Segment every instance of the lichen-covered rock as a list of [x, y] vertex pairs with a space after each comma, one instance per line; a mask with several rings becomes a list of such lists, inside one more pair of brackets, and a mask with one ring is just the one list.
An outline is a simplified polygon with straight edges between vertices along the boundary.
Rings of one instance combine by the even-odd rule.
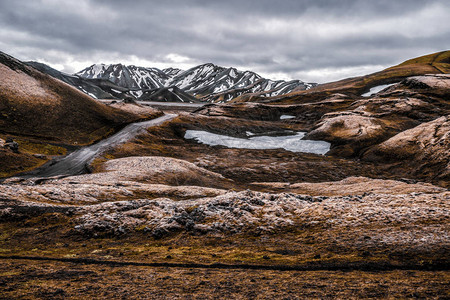
[[441, 94], [448, 95], [450, 92], [450, 74], [429, 74], [427, 75], [419, 76], [415, 76], [409, 77], [402, 81], [401, 83], [404, 85], [417, 90], [424, 89], [433, 89], [434, 92]]
[[375, 179], [364, 177], [349, 177], [340, 181], [330, 182], [311, 183], [307, 182], [290, 184], [291, 183], [273, 182], [256, 182], [252, 184], [255, 186], [270, 187], [276, 189], [281, 189], [288, 190], [295, 193], [318, 196], [322, 195], [329, 196], [360, 195], [367, 194], [389, 194], [394, 195], [412, 193], [427, 193], [429, 194], [446, 192], [445, 188], [438, 187], [427, 183], [410, 183], [405, 181], [409, 181], [408, 179], [404, 179], [404, 181]]
[[323, 120], [318, 124], [317, 128], [312, 131], [307, 136], [311, 138], [322, 139], [335, 143], [343, 143], [351, 140], [358, 141], [362, 141], [375, 138], [380, 135], [384, 125], [377, 119], [372, 117], [350, 112], [344, 113], [335, 113], [327, 114]]
[[24, 184], [8, 184], [0, 185], [0, 197], [12, 200], [21, 200], [45, 203], [72, 204], [78, 205], [89, 204], [93, 204], [108, 201], [139, 199], [143, 197], [149, 198], [170, 197], [175, 200], [181, 200], [186, 199], [220, 195], [226, 192], [225, 190], [204, 187], [190, 186], [171, 186], [159, 184], [147, 184], [130, 181], [125, 181], [106, 183], [83, 183], [75, 180], [71, 181], [61, 181], [55, 180], [42, 184], [36, 185], [32, 184], [28, 185]]
[[[129, 234], [137, 230], [141, 230], [156, 238], [182, 231], [194, 234], [239, 234], [243, 233], [257, 235], [270, 233], [297, 227], [315, 227], [345, 232], [345, 235], [354, 236], [354, 243], [370, 244], [374, 246], [389, 246], [430, 249], [436, 246], [450, 245], [450, 235], [445, 225], [450, 221], [450, 194], [446, 192], [434, 195], [419, 193], [414, 193], [399, 195], [375, 194], [358, 196], [314, 197], [285, 193], [275, 194], [245, 191], [241, 192], [231, 192], [215, 197], [177, 202], [163, 198], [151, 200], [112, 202], [80, 207], [75, 214], [76, 231], [84, 235], [109, 234]], [[356, 239], [369, 235], [370, 241]]]
[[[0, 183], [0, 219], [5, 220], [23, 220], [46, 214], [61, 214], [70, 219], [70, 229], [72, 233], [88, 236], [146, 234], [151, 238], [160, 238], [180, 232], [187, 234], [230, 235], [239, 234], [254, 235], [273, 234], [280, 231], [298, 230], [298, 228], [316, 228], [321, 231], [335, 233], [327, 238], [339, 244], [343, 238], [357, 246], [361, 244], [372, 247], [401, 247], [420, 250], [441, 249], [450, 246], [450, 238], [447, 224], [450, 220], [450, 193], [444, 189], [425, 184], [410, 184], [393, 181], [375, 180], [364, 178], [351, 178], [337, 183], [297, 184], [287, 187], [292, 191], [305, 191], [309, 188], [324, 189], [321, 195], [315, 196], [284, 192], [279, 194], [256, 192], [250, 190], [238, 192], [191, 186], [169, 186], [121, 180], [106, 173], [68, 177], [35, 184], [31, 181]], [[348, 193], [333, 196], [333, 188], [325, 186], [336, 184], [335, 189], [343, 190]], [[109, 184], [105, 178], [114, 180]], [[371, 240], [362, 239], [367, 235]], [[180, 199], [180, 194], [188, 197]]]
[[124, 181], [134, 181], [158, 184], [183, 185], [203, 185], [216, 186], [226, 181], [222, 175], [207, 170], [187, 161], [168, 157], [141, 156], [139, 157], [128, 157], [110, 160], [106, 162], [101, 166], [105, 172], [68, 177], [64, 182], [71, 181], [75, 181], [83, 183], [108, 183]]

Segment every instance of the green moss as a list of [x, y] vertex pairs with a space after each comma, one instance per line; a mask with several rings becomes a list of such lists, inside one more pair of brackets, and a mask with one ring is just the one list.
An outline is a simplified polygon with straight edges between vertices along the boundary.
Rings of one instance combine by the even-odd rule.
[[20, 151], [33, 154], [40, 154], [49, 155], [53, 156], [66, 155], [67, 151], [67, 149], [63, 147], [54, 145], [48, 143], [40, 142], [36, 142], [22, 138], [19, 138], [15, 140], [19, 143]]

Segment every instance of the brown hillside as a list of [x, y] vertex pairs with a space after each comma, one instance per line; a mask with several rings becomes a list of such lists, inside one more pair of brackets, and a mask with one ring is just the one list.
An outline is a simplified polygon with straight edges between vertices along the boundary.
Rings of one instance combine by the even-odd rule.
[[0, 52], [0, 144], [5, 144], [5, 140], [12, 137], [19, 146], [19, 151], [13, 151], [7, 147], [0, 146], [0, 177], [4, 177], [32, 169], [43, 164], [56, 155], [65, 154], [67, 145], [78, 145], [89, 144], [110, 134], [127, 123], [140, 119], [144, 116], [107, 106], [98, 102], [74, 88], [48, 75], [44, 74], [4, 53]]
[[343, 93], [352, 96], [358, 96], [366, 92], [371, 88], [380, 85], [398, 82], [407, 77], [428, 74], [450, 73], [450, 51], [444, 51], [435, 53], [408, 60], [400, 64], [372, 74], [351, 78], [341, 80], [329, 83], [319, 85], [306, 91], [298, 91], [285, 95], [275, 97], [265, 98], [255, 94], [249, 94], [236, 98], [233, 102], [244, 102], [248, 101], [255, 102], [265, 102], [272, 103], [289, 104], [320, 101], [332, 94], [339, 93]]
[[137, 115], [111, 108], [96, 101], [72, 87], [60, 81], [38, 71], [26, 65], [10, 56], [0, 52], [0, 133], [24, 136], [28, 136], [70, 144], [88, 144], [105, 136], [124, 124], [138, 119]]

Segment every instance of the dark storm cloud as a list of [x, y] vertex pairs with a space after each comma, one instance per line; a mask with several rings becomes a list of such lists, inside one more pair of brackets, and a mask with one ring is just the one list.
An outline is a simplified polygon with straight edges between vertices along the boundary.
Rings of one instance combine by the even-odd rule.
[[375, 1], [357, 0], [285, 0], [281, 1], [265, 0], [250, 1], [240, 0], [191, 0], [144, 1], [92, 0], [67, 1], [53, 0], [32, 1], [20, 0], [11, 1], [0, 0], [0, 49], [25, 60], [41, 60], [68, 71], [75, 71], [94, 62], [119, 62], [164, 66], [176, 66], [187, 67], [206, 62], [252, 70], [274, 77], [280, 76], [313, 81], [325, 81], [377, 70], [413, 57], [449, 48], [450, 32], [448, 21], [450, 17], [450, 3], [445, 0], [416, 1], [412, 0], [379, 0]]

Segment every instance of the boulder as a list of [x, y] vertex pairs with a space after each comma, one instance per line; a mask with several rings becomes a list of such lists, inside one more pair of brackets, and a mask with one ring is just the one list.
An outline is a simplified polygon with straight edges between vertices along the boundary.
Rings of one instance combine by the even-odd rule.
[[4, 147], [7, 148], [11, 149], [13, 152], [18, 153], [19, 151], [19, 144], [16, 142], [11, 138], [7, 138], [4, 144]]

